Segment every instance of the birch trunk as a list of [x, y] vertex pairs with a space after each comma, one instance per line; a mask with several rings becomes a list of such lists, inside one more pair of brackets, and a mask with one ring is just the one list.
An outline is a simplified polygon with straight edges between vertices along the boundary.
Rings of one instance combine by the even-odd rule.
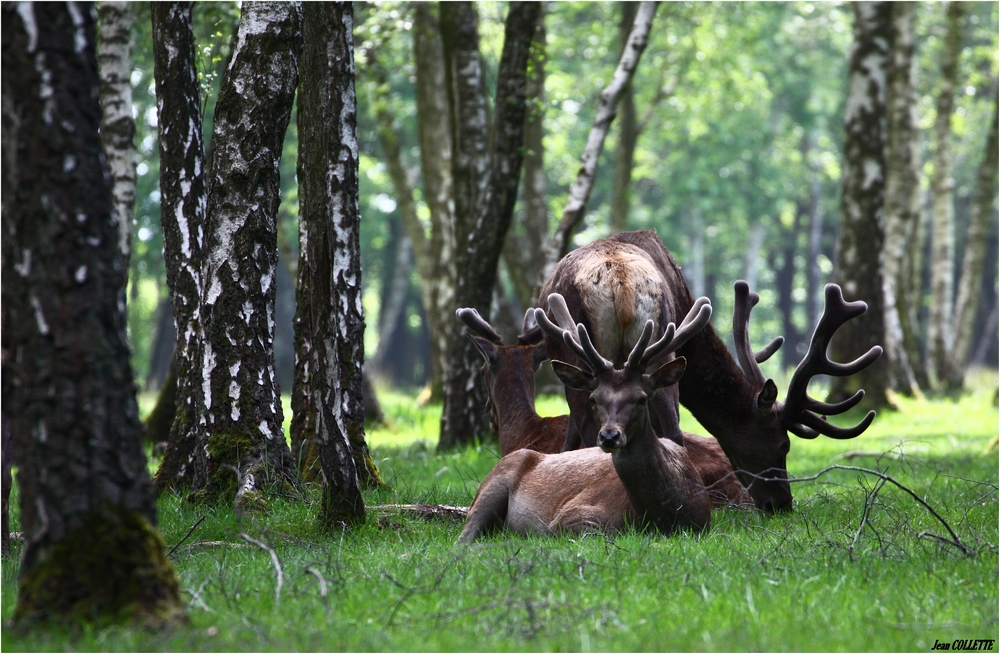
[[[506, 21], [504, 45], [497, 82], [492, 146], [487, 155], [485, 168], [480, 167], [481, 143], [485, 142], [488, 126], [480, 106], [482, 84], [474, 10], [469, 3], [442, 4], [442, 29], [451, 95], [455, 157], [453, 161], [453, 177], [456, 183], [456, 222], [459, 247], [457, 260], [459, 272], [455, 305], [476, 308], [488, 320], [500, 253], [512, 219], [522, 164], [528, 58], [534, 28], [540, 7], [538, 3], [516, 2], [510, 4]], [[482, 409], [487, 395], [480, 375], [481, 357], [471, 339], [453, 338], [449, 346], [449, 369], [445, 384], [439, 448], [446, 449], [471, 441], [490, 427]], [[476, 175], [489, 173], [483, 182]]]
[[[264, 483], [294, 477], [294, 467], [282, 429], [283, 413], [274, 370], [273, 347], [277, 252], [276, 224], [279, 199], [279, 159], [297, 85], [301, 34], [298, 5], [276, 2], [256, 2], [243, 5], [236, 47], [219, 95], [212, 136], [213, 158], [209, 176], [208, 217], [203, 248], [201, 317], [203, 330], [201, 360], [203, 393], [201, 410], [208, 435], [203, 451], [207, 459], [207, 480], [199, 495], [208, 502], [237, 493], [237, 501], [248, 506], [265, 500]], [[226, 466], [235, 466], [240, 472], [238, 480]]]
[[[638, 130], [634, 90], [630, 79], [624, 88], [619, 108], [618, 135], [615, 151], [615, 164], [611, 204], [610, 221], [612, 232], [625, 231], [628, 227], [628, 216], [630, 204], [630, 189], [635, 149], [638, 137]], [[619, 30], [622, 52], [628, 47], [628, 43], [639, 5], [637, 2], [620, 2], [619, 6], [621, 11]]]
[[961, 21], [963, 10], [959, 2], [949, 2], [946, 6], [947, 29], [942, 54], [942, 76], [937, 102], [934, 129], [935, 146], [933, 155], [934, 169], [933, 187], [934, 195], [932, 224], [931, 296], [928, 323], [928, 361], [932, 384], [941, 390], [950, 386], [949, 380], [960, 376], [952, 350], [952, 313], [953, 309], [955, 245], [954, 240], [954, 210], [952, 192], [954, 181], [951, 174], [951, 122], [954, 105], [955, 87], [961, 43]]
[[995, 220], [994, 204], [996, 197], [998, 170], [998, 151], [1000, 147], [998, 140], [998, 108], [995, 100], [994, 116], [979, 172], [966, 240], [966, 246], [958, 288], [953, 329], [952, 357], [955, 363], [956, 376], [948, 380], [951, 388], [960, 389], [964, 381], [964, 372], [969, 359], [976, 317], [984, 283], [984, 262], [991, 220]]
[[[851, 360], [872, 346], [881, 343], [884, 335], [882, 270], [881, 259], [883, 251], [885, 167], [884, 152], [886, 112], [885, 94], [890, 57], [888, 36], [891, 32], [892, 3], [887, 2], [853, 3], [855, 15], [854, 42], [850, 56], [848, 97], [845, 119], [845, 135], [840, 229], [838, 245], [838, 269], [839, 281], [848, 300], [863, 300], [868, 303], [868, 312], [844, 325], [833, 339], [831, 354], [832, 360]], [[843, 399], [861, 387], [874, 406], [887, 405], [885, 358], [881, 359], [859, 373], [849, 377], [831, 378], [830, 397]]]
[[556, 231], [546, 244], [545, 264], [536, 283], [535, 297], [561, 258], [568, 252], [573, 232], [583, 218], [593, 185], [596, 168], [606, 135], [614, 118], [618, 101], [633, 75], [648, 41], [649, 33], [657, 6], [657, 2], [644, 2], [640, 5], [627, 45], [624, 49], [610, 84], [601, 93], [598, 107], [581, 161], [580, 171], [570, 190], [568, 202]]
[[119, 248], [126, 271], [129, 267], [131, 247], [131, 229], [134, 212], [136, 188], [135, 137], [136, 128], [132, 112], [131, 74], [132, 70], [131, 34], [134, 17], [131, 2], [99, 2], [97, 6], [99, 31], [98, 38], [98, 56], [101, 104], [103, 112], [101, 133], [112, 181], [112, 188], [119, 231]]
[[905, 335], [901, 316], [907, 312], [903, 264], [912, 223], [919, 220], [920, 196], [918, 169], [920, 162], [916, 89], [917, 61], [914, 56], [915, 48], [914, 22], [915, 8], [914, 3], [902, 2], [893, 6], [893, 33], [892, 60], [887, 91], [887, 125], [885, 214], [886, 218], [883, 275], [883, 296], [885, 315], [885, 351], [888, 361], [891, 388], [904, 395], [915, 396], [920, 392], [904, 342]]
[[161, 221], [164, 244], [164, 260], [175, 329], [176, 411], [170, 428], [163, 460], [155, 478], [158, 488], [201, 488], [206, 482], [206, 461], [198, 456], [205, 437], [200, 408], [203, 404], [199, 333], [203, 332], [200, 314], [202, 245], [207, 209], [202, 118], [195, 61], [195, 50], [190, 3], [164, 3], [151, 4], [152, 29], [157, 100], [160, 158]]
[[448, 367], [447, 349], [456, 331], [454, 318], [455, 304], [454, 291], [457, 277], [456, 260], [455, 213], [452, 195], [452, 145], [443, 49], [439, 23], [432, 4], [421, 2], [414, 5], [414, 57], [416, 72], [416, 87], [417, 123], [421, 157], [421, 169], [425, 199], [430, 213], [429, 237], [423, 256], [419, 245], [424, 239], [424, 226], [418, 221], [406, 220], [405, 226], [414, 246], [418, 266], [425, 266], [421, 273], [423, 281], [422, 297], [430, 336], [430, 400], [443, 400], [443, 386]]
[[[5, 119], [5, 156], [5, 191], [3, 202], [2, 323], [4, 417], [9, 419], [18, 466], [22, 527], [25, 538], [14, 623], [21, 626], [70, 619], [132, 621], [155, 625], [185, 621], [177, 576], [165, 553], [164, 541], [156, 527], [155, 491], [147, 471], [125, 328], [125, 285], [127, 274], [119, 249], [118, 223], [102, 153], [94, 13], [73, 3], [4, 4], [3, 9], [3, 81]], [[7, 175], [17, 176], [15, 186], [7, 186]]]
[[365, 508], [360, 489], [361, 476], [367, 472], [364, 461], [358, 466], [356, 452], [365, 453], [363, 396], [364, 330], [359, 239], [357, 114], [354, 84], [353, 15], [350, 3], [306, 3], [303, 7], [304, 30], [303, 79], [298, 117], [301, 140], [298, 170], [301, 202], [301, 221], [308, 238], [301, 243], [300, 282], [308, 276], [308, 319], [304, 321], [311, 336], [308, 351], [299, 354], [306, 359], [315, 440], [319, 447], [319, 459], [325, 483], [319, 519], [323, 530], [332, 531], [338, 524], [364, 522]]

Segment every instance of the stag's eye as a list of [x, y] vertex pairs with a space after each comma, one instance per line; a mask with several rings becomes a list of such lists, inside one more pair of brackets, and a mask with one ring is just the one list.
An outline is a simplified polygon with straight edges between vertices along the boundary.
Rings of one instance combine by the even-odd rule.
[[588, 400], [588, 406], [591, 408], [596, 408], [597, 404], [597, 402], [595, 398], [591, 397]]

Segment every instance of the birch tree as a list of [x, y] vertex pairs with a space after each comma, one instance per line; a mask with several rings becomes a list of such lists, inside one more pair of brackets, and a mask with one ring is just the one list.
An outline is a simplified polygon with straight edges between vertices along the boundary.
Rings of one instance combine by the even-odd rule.
[[[483, 76], [478, 44], [478, 30], [475, 10], [470, 2], [441, 4], [441, 23], [452, 130], [453, 158], [452, 162], [457, 242], [456, 262], [458, 274], [455, 306], [474, 307], [488, 320], [498, 263], [504, 239], [511, 223], [522, 164], [528, 56], [539, 8], [539, 3], [515, 2], [510, 4], [506, 21], [504, 43], [496, 89], [495, 116], [491, 131], [487, 120]], [[472, 340], [452, 337], [449, 347], [439, 448], [446, 449], [471, 440], [489, 428], [482, 411], [486, 397], [479, 370], [481, 358]], [[492, 144], [487, 138], [492, 131]]]
[[595, 118], [582, 156], [580, 169], [576, 179], [570, 190], [570, 197], [557, 228], [546, 244], [544, 265], [535, 288], [535, 296], [562, 257], [568, 252], [573, 232], [583, 218], [592, 188], [598, 160], [611, 123], [615, 117], [617, 103], [632, 77], [648, 41], [650, 29], [657, 7], [657, 2], [642, 2], [639, 8], [625, 47], [610, 83], [601, 93]]
[[933, 185], [934, 200], [932, 217], [931, 294], [927, 328], [928, 350], [928, 366], [932, 384], [940, 388], [952, 385], [950, 381], [962, 377], [952, 353], [952, 312], [954, 304], [954, 262], [955, 258], [953, 188], [951, 153], [951, 126], [955, 100], [955, 89], [961, 45], [961, 22], [963, 11], [961, 3], [948, 1], [945, 11], [947, 24], [941, 63], [941, 79], [936, 106], [933, 159], [934, 167]]
[[125, 327], [125, 285], [127, 273], [119, 248], [120, 232], [99, 133], [101, 115], [94, 15], [88, 8], [69, 3], [10, 3], [3, 5], [4, 191], [3, 220], [2, 304], [3, 316], [3, 405], [17, 451], [22, 525], [25, 541], [14, 620], [20, 626], [68, 618], [133, 621], [156, 625], [185, 620], [176, 573], [165, 555], [164, 541], [156, 527], [155, 490], [147, 473]]
[[[303, 8], [303, 54], [298, 121], [301, 142], [298, 169], [301, 205], [299, 281], [298, 299], [305, 302], [307, 314], [296, 325], [308, 335], [297, 356], [305, 360], [306, 376], [299, 392], [308, 391], [312, 429], [325, 482], [319, 523], [329, 531], [339, 523], [363, 521], [365, 513], [358, 475], [377, 478], [377, 469], [366, 469], [362, 385], [364, 319], [362, 305], [358, 195], [358, 156], [351, 3], [306, 3]], [[358, 464], [355, 452], [363, 455]]]
[[119, 248], [122, 253], [124, 265], [128, 268], [131, 249], [132, 225], [136, 194], [135, 121], [132, 115], [132, 98], [131, 75], [132, 70], [131, 35], [134, 18], [132, 3], [127, 2], [99, 2], [97, 6], [99, 31], [98, 38], [98, 59], [100, 79], [100, 94], [103, 113], [101, 128], [101, 135], [112, 179], [112, 187], [119, 230]]
[[904, 316], [908, 315], [906, 284], [903, 265], [913, 224], [920, 220], [920, 192], [918, 172], [920, 159], [916, 88], [917, 66], [914, 29], [915, 7], [913, 3], [904, 2], [893, 5], [891, 63], [887, 91], [886, 181], [885, 186], [885, 246], [883, 272], [883, 297], [885, 316], [885, 336], [884, 343], [890, 374], [889, 381], [893, 388], [902, 394], [912, 396], [920, 392], [910, 361], [905, 343], [907, 332], [903, 327]]
[[[282, 430], [283, 412], [274, 371], [273, 348], [277, 245], [276, 222], [279, 199], [278, 164], [297, 86], [301, 36], [299, 5], [280, 2], [253, 2], [242, 5], [237, 41], [216, 108], [212, 139], [213, 156], [209, 167], [207, 221], [202, 249], [201, 342], [202, 405], [198, 408], [206, 425], [207, 437], [203, 451], [206, 458], [206, 482], [197, 492], [206, 502], [238, 491], [238, 501], [250, 503], [265, 499], [264, 483], [294, 476], [293, 460]], [[240, 472], [238, 481], [227, 466], [235, 466]]]
[[164, 456], [155, 478], [158, 488], [192, 487], [199, 488], [206, 482], [207, 463], [199, 447], [205, 436], [204, 414], [198, 409], [203, 405], [199, 334], [203, 332], [200, 315], [202, 246], [206, 221], [207, 197], [202, 120], [196, 67], [191, 4], [186, 2], [163, 2], [150, 4], [152, 27], [160, 155], [161, 224], [164, 243], [164, 261], [175, 330], [174, 364], [172, 368], [175, 379], [174, 411]]
[[[862, 299], [869, 304], [864, 315], [844, 325], [838, 332], [831, 346], [831, 359], [850, 360], [872, 346], [881, 343], [884, 335], [882, 270], [880, 263], [883, 248], [884, 224], [886, 85], [891, 53], [892, 2], [857, 2], [852, 5], [855, 13], [854, 40], [850, 56], [843, 167], [840, 230], [838, 238], [838, 279], [848, 300]], [[850, 377], [831, 378], [831, 398], [848, 397], [859, 387], [865, 388], [866, 396], [876, 407], [887, 404], [885, 358]]]

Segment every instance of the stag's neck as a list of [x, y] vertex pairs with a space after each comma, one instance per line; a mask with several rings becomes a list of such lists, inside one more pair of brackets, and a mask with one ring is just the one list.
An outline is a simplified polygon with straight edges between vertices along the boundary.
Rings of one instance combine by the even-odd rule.
[[752, 418], [750, 411], [754, 405], [756, 391], [751, 386], [723, 342], [709, 324], [678, 352], [687, 359], [687, 368], [679, 384], [680, 401], [709, 432], [721, 442], [726, 442], [734, 432], [735, 428]]
[[636, 438], [628, 434], [628, 445], [612, 455], [613, 463], [642, 527], [652, 527], [665, 534], [669, 534], [679, 527], [703, 527], [707, 525], [708, 515], [703, 502], [699, 504], [695, 495], [703, 491], [692, 486], [699, 482], [693, 478], [689, 463], [679, 458], [677, 452], [660, 444], [647, 420], [640, 437]]

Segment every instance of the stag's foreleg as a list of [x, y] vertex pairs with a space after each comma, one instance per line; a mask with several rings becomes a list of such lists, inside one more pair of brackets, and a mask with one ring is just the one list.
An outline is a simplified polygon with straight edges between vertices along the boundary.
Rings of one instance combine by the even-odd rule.
[[505, 526], [513, 495], [524, 476], [534, 468], [543, 455], [531, 450], [518, 450], [502, 458], [490, 473], [485, 477], [478, 490], [468, 513], [466, 523], [458, 539], [458, 544], [469, 544], [486, 534], [491, 533]]

